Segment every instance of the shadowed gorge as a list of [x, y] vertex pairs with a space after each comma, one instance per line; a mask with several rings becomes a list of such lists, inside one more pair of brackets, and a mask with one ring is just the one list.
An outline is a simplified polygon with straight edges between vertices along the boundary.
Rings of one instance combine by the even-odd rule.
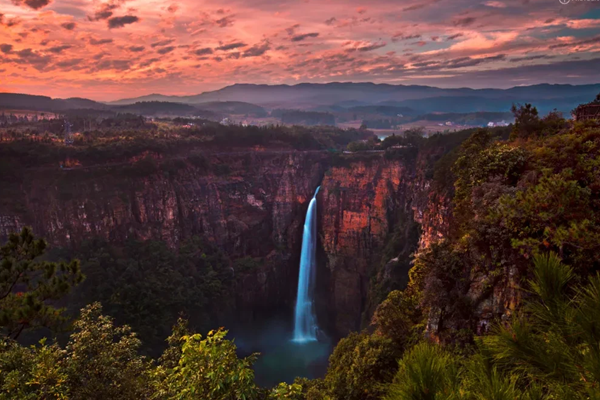
[[[431, 207], [425, 170], [467, 136], [461, 133], [456, 140], [442, 140], [424, 147], [408, 141], [406, 150], [393, 150], [370, 154], [343, 154], [338, 151], [289, 149], [276, 142], [264, 142], [262, 149], [242, 147], [230, 151], [215, 143], [200, 151], [178, 146], [178, 138], [159, 145], [132, 148], [125, 159], [117, 149], [108, 160], [90, 160], [85, 147], [54, 150], [45, 162], [21, 157], [25, 150], [40, 151], [36, 143], [16, 142], [4, 144], [3, 153], [24, 162], [33, 173], [12, 175], [1, 203], [0, 231], [4, 235], [30, 225], [51, 243], [50, 259], [80, 258], [86, 281], [70, 295], [66, 303], [73, 312], [93, 299], [101, 301], [105, 310], [120, 324], [130, 324], [143, 340], [143, 353], [158, 356], [164, 347], [163, 341], [182, 312], [193, 328], [203, 331], [222, 325], [229, 327], [241, 354], [262, 353], [256, 365], [257, 382], [267, 386], [299, 376], [317, 378], [324, 375], [332, 346], [339, 338], [364, 326], [387, 291], [406, 287], [410, 257], [421, 239], [419, 226]], [[443, 226], [426, 226], [427, 235], [434, 235]], [[26, 200], [16, 205], [9, 196], [19, 196]], [[295, 338], [299, 327], [301, 340], [290, 341]], [[349, 131], [347, 140], [357, 136]], [[361, 135], [372, 138], [367, 130]]]
[[[79, 251], [103, 242], [111, 258], [118, 260], [125, 244], [133, 242], [161, 241], [164, 251], [179, 253], [194, 241], [198, 253], [217, 254], [213, 248], [224, 254], [219, 260], [221, 281], [227, 276], [223, 294], [228, 305], [207, 319], [213, 324], [259, 321], [274, 315], [291, 315], [295, 305], [302, 243], [302, 229], [315, 186], [322, 185], [314, 204], [319, 210], [314, 221], [316, 262], [312, 271], [315, 280], [314, 299], [317, 321], [328, 335], [338, 338], [364, 325], [387, 291], [405, 286], [410, 255], [422, 240], [427, 243], [444, 225], [430, 218], [444, 219], [435, 208], [448, 207], [444, 199], [428, 200], [436, 193], [429, 188], [427, 175], [437, 159], [457, 145], [467, 135], [458, 133], [455, 139], [429, 140], [427, 147], [410, 144], [405, 148], [370, 154], [344, 154], [322, 150], [296, 150], [271, 146], [258, 150], [241, 147], [235, 150], [220, 149], [218, 143], [205, 151], [177, 147], [178, 139], [157, 146], [130, 150], [128, 158], [115, 159], [119, 152], [113, 150], [111, 159], [101, 163], [91, 161], [83, 151], [72, 147], [64, 158], [51, 145], [53, 162], [25, 161], [32, 173], [12, 175], [0, 205], [0, 231], [5, 236], [28, 225], [54, 245], [66, 249], [60, 254], [82, 257], [84, 271], [95, 255]], [[35, 143], [13, 142], [4, 145], [4, 155], [16, 158], [25, 151], [40, 151]], [[190, 268], [197, 268], [190, 248]], [[404, 272], [396, 272], [395, 263], [403, 264]], [[15, 195], [23, 202], [11, 202]], [[349, 140], [357, 136], [350, 131]]]

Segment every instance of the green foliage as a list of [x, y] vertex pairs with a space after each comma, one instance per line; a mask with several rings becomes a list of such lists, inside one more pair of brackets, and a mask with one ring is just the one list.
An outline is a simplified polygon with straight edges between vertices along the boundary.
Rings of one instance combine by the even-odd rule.
[[485, 130], [473, 135], [474, 142], [466, 141], [461, 155], [457, 160], [452, 170], [457, 178], [455, 185], [456, 190], [455, 198], [457, 222], [461, 224], [473, 217], [471, 205], [473, 189], [491, 180], [512, 186], [516, 184], [524, 169], [527, 161], [527, 154], [525, 150], [518, 147], [514, 147], [501, 143], [492, 144], [490, 135]]
[[64, 309], [54, 307], [49, 301], [60, 299], [84, 279], [78, 261], [54, 263], [41, 260], [47, 245], [45, 241], [34, 237], [30, 228], [23, 228], [20, 234], [11, 234], [6, 244], [0, 248], [0, 333], [9, 338], [17, 338], [25, 329], [34, 329], [39, 327], [58, 328], [67, 321], [63, 316]]
[[400, 348], [404, 348], [409, 342], [415, 340], [413, 336], [413, 329], [420, 316], [413, 299], [412, 299], [402, 291], [396, 290], [389, 293], [388, 297], [377, 307], [372, 319], [372, 323], [376, 328], [376, 333], [384, 337], [392, 339]]
[[229, 259], [213, 245], [198, 237], [193, 237], [183, 243], [175, 250], [169, 248], [164, 242], [131, 240], [120, 246], [100, 241], [85, 242], [74, 255], [82, 260], [82, 269], [89, 279], [71, 296], [70, 302], [81, 307], [93, 301], [99, 301], [104, 305], [106, 312], [113, 316], [119, 324], [129, 324], [138, 333], [143, 342], [143, 351], [156, 356], [162, 351], [163, 343], [181, 312], [190, 317], [190, 322], [195, 329], [207, 330], [219, 323], [219, 316], [226, 315], [231, 305], [233, 278]]
[[452, 170], [456, 176], [456, 180], [454, 184], [455, 188], [455, 202], [457, 205], [457, 214], [466, 213], [465, 207], [461, 202], [468, 201], [471, 194], [473, 183], [472, 173], [476, 173], [481, 176], [480, 171], [475, 171], [475, 167], [474, 163], [480, 153], [486, 149], [492, 142], [491, 134], [487, 130], [479, 129], [468, 139], [461, 145], [459, 154], [452, 168]]
[[600, 310], [600, 275], [592, 276], [586, 286], [577, 286], [569, 285], [573, 278], [573, 270], [564, 264], [553, 254], [535, 257], [534, 261], [535, 267], [534, 279], [530, 282], [532, 297], [525, 305], [525, 314], [517, 315], [508, 325], [499, 325], [494, 334], [483, 338], [481, 346], [500, 370], [509, 371], [520, 380], [520, 386], [541, 386], [549, 398], [598, 398], [600, 381]]
[[212, 399], [217, 400], [240, 399], [251, 399], [257, 395], [258, 389], [254, 383], [254, 374], [251, 366], [256, 358], [256, 354], [243, 359], [238, 359], [235, 346], [232, 341], [225, 340], [226, 330], [210, 331], [205, 339], [199, 334], [188, 335], [181, 337], [181, 356], [176, 366], [170, 368], [163, 366], [159, 366], [154, 373], [157, 378], [155, 385], [155, 391], [152, 398], [163, 399]]
[[149, 364], [136, 353], [140, 342], [127, 326], [115, 328], [111, 318], [100, 315], [101, 307], [96, 302], [82, 310], [81, 317], [75, 324], [75, 329], [64, 351], [55, 344], [47, 345], [45, 340], [41, 341], [38, 346], [22, 347], [11, 341], [0, 342], [0, 399], [109, 399], [135, 399], [148, 398], [150, 382], [148, 372]]
[[594, 248], [600, 241], [600, 232], [591, 219], [595, 213], [590, 213], [592, 202], [592, 190], [588, 187], [582, 186], [578, 180], [574, 179], [573, 172], [567, 169], [555, 175], [546, 170], [538, 183], [518, 192], [514, 195], [504, 195], [499, 200], [499, 207], [490, 215], [491, 219], [501, 220], [512, 234], [512, 245], [524, 253], [534, 253], [542, 248], [552, 248], [564, 253], [565, 247], [574, 247], [571, 251], [580, 253], [579, 249]]
[[539, 388], [534, 384], [530, 385], [526, 392], [520, 389], [520, 385], [518, 381], [518, 375], [506, 373], [495, 365], [487, 352], [483, 350], [464, 361], [462, 371], [462, 388], [463, 397], [467, 399], [478, 400], [486, 400], [490, 399], [497, 400], [525, 400], [542, 399], [542, 393]]
[[437, 192], [445, 195], [449, 195], [453, 194], [454, 184], [456, 180], [456, 176], [453, 172], [452, 167], [456, 162], [458, 157], [458, 151], [451, 151], [440, 158], [435, 164], [432, 179], [433, 177], [433, 184]]
[[147, 398], [149, 391], [148, 365], [145, 359], [136, 353], [141, 343], [128, 326], [114, 326], [112, 318], [101, 315], [102, 308], [98, 302], [84, 308], [81, 312], [81, 317], [74, 325], [75, 330], [71, 335], [65, 350], [66, 356], [63, 360], [63, 369], [67, 377], [66, 384], [69, 389], [69, 398], [85, 400], [115, 398], [126, 399]]
[[351, 333], [349, 336], [340, 340], [329, 360], [330, 364], [324, 381], [325, 393], [330, 399], [358, 400], [379, 399], [385, 391], [385, 385], [392, 381], [397, 365], [396, 360], [400, 354], [400, 350], [391, 339], [376, 335]]
[[[331, 357], [327, 376], [321, 380], [299, 380], [267, 390], [256, 388], [251, 368], [254, 356], [239, 360], [234, 343], [225, 339], [225, 330], [212, 331], [206, 338], [194, 333], [179, 319], [164, 352], [155, 365], [138, 355], [141, 343], [128, 327], [115, 327], [111, 318], [101, 316], [98, 304], [85, 308], [66, 349], [44, 343], [27, 349], [7, 340], [0, 343], [0, 398], [211, 398], [331, 399], [375, 399], [385, 395], [390, 399], [600, 399], [600, 265], [596, 255], [600, 245], [600, 157], [600, 131], [589, 124], [575, 124], [568, 130], [558, 113], [540, 119], [533, 107], [518, 110], [512, 142], [496, 141], [505, 131], [476, 131], [454, 154], [450, 150], [465, 139], [465, 132], [425, 139], [414, 137], [430, 173], [447, 190], [455, 180], [454, 215], [457, 221], [446, 238], [418, 254], [405, 290], [391, 292], [374, 313], [371, 333], [353, 334], [340, 341]], [[118, 247], [94, 244], [82, 250], [84, 271], [90, 276], [82, 303], [99, 297], [118, 322], [130, 322], [152, 346], [167, 335], [167, 324], [174, 323], [180, 310], [203, 310], [193, 317], [214, 324], [231, 294], [233, 272], [254, 271], [260, 264], [250, 257], [233, 262], [196, 239], [173, 251], [156, 242], [131, 243]], [[244, 144], [292, 143], [299, 148], [343, 143], [361, 138], [358, 133], [344, 136], [335, 131], [313, 135], [301, 130], [271, 130], [267, 139], [260, 129], [231, 128], [211, 132], [189, 132], [215, 144], [237, 139]], [[522, 305], [484, 338], [473, 338], [481, 309], [499, 287], [523, 294]], [[406, 232], [394, 230], [382, 252], [388, 260], [405, 250], [395, 245]], [[333, 156], [332, 165], [350, 167], [356, 162], [381, 158], [370, 155]], [[421, 342], [426, 320], [429, 336], [440, 340], [441, 345]], [[199, 169], [207, 166], [206, 159], [188, 158]], [[168, 173], [188, 164], [162, 164]], [[441, 171], [454, 164], [451, 173]], [[392, 138], [384, 145], [401, 142]]]
[[413, 147], [418, 147], [423, 145], [429, 140], [425, 138], [425, 132], [423, 128], [413, 128], [405, 130], [401, 135], [393, 134], [385, 138], [381, 143], [381, 149], [388, 149], [394, 146]]
[[0, 399], [150, 399], [271, 399], [276, 400], [375, 399], [404, 400], [453, 399], [484, 400], [599, 399], [600, 376], [600, 274], [591, 277], [586, 285], [576, 285], [573, 269], [563, 264], [555, 254], [535, 256], [533, 278], [529, 283], [530, 291], [523, 308], [507, 323], [498, 324], [492, 333], [478, 340], [475, 354], [468, 356], [455, 355], [439, 345], [426, 342], [416, 344], [402, 355], [398, 343], [387, 338], [394, 323], [403, 319], [395, 317], [382, 324], [382, 319], [392, 306], [405, 311], [407, 298], [397, 291], [383, 304], [376, 334], [352, 334], [340, 341], [331, 358], [327, 376], [322, 380], [297, 379], [293, 384], [282, 383], [267, 392], [255, 386], [252, 365], [257, 355], [238, 359], [234, 343], [225, 339], [226, 330], [211, 331], [206, 337], [190, 332], [184, 320], [179, 320], [168, 340], [169, 346], [155, 365], [137, 354], [140, 342], [128, 326], [114, 326], [112, 318], [101, 315], [101, 306], [96, 303], [84, 308], [64, 350], [55, 344], [48, 345], [44, 339], [37, 346], [23, 347], [10, 340], [0, 341]]
[[445, 351], [439, 346], [426, 343], [420, 343], [404, 354], [399, 364], [399, 369], [386, 397], [387, 400], [434, 400], [458, 398], [457, 394], [460, 383], [459, 376], [459, 364], [455, 356]]
[[404, 136], [400, 135], [396, 135], [395, 133], [393, 134], [388, 136], [383, 139], [381, 143], [381, 148], [385, 150], [393, 146], [402, 146], [407, 144]]
[[64, 352], [56, 345], [47, 345], [45, 339], [40, 342], [39, 346], [23, 347], [12, 341], [0, 340], [0, 400], [6, 400], [21, 399], [25, 400], [48, 399], [67, 399], [67, 374], [60, 366], [60, 362], [64, 357]]
[[254, 272], [263, 265], [259, 259], [248, 256], [235, 260], [234, 266], [234, 270], [237, 272], [247, 273], [248, 272]]
[[297, 383], [289, 384], [285, 383], [281, 383], [273, 389], [270, 395], [269, 399], [278, 400], [303, 400], [305, 397], [302, 390], [302, 386]]
[[[267, 148], [309, 150], [343, 149], [349, 143], [353, 141], [372, 138], [372, 133], [353, 129], [344, 130], [330, 126], [304, 127], [269, 126], [265, 127], [231, 125], [227, 126], [212, 122], [194, 120], [197, 125], [190, 129], [182, 128], [178, 121], [163, 123], [159, 126], [145, 122], [142, 117], [125, 114], [120, 114], [112, 118], [106, 118], [100, 125], [77, 136], [73, 145], [65, 145], [58, 137], [63, 129], [63, 120], [52, 120], [56, 126], [51, 127], [54, 132], [44, 132], [44, 137], [36, 131], [23, 133], [9, 131], [10, 141], [0, 141], [0, 176], [15, 181], [22, 179], [21, 172], [22, 168], [56, 168], [67, 159], [77, 160], [85, 167], [103, 165], [122, 166], [142, 157], [136, 164], [128, 167], [128, 172], [136, 176], [145, 176], [154, 172], [157, 168], [148, 160], [143, 160], [148, 153], [163, 159], [179, 157], [183, 154], [190, 154], [190, 162], [199, 168], [206, 169], [206, 165], [198, 156], [199, 152], [230, 151], [234, 148], [249, 149], [259, 146]], [[88, 124], [97, 118], [85, 119], [75, 122], [80, 125]], [[168, 171], [172, 166], [166, 165]]]
[[355, 152], [365, 151], [369, 150], [373, 150], [373, 143], [368, 141], [356, 141], [349, 143], [346, 148], [348, 151]]
[[531, 278], [530, 260], [537, 254], [554, 251], [579, 274], [584, 277], [600, 268], [596, 253], [600, 247], [600, 216], [597, 211], [600, 201], [599, 160], [600, 130], [585, 124], [576, 124], [568, 130], [561, 128], [553, 134], [549, 130], [535, 132], [528, 139], [509, 142], [497, 141], [489, 131], [479, 130], [460, 146], [451, 174], [445, 174], [445, 178], [454, 179], [453, 220], [445, 240], [418, 253], [414, 267], [424, 276], [419, 303], [428, 319], [434, 322], [436, 335], [446, 343], [471, 344], [467, 331], [480, 332], [477, 315], [483, 303], [491, 298], [494, 288], [516, 288]]
[[512, 140], [520, 139], [522, 140], [539, 137], [553, 135], [558, 133], [566, 127], [566, 121], [559, 112], [555, 110], [543, 118], [540, 118], [537, 109], [530, 104], [523, 105], [513, 105], [511, 110], [515, 118], [515, 123], [510, 138]]
[[418, 146], [422, 145], [425, 141], [424, 136], [425, 136], [425, 132], [424, 128], [415, 127], [404, 131], [403, 134], [405, 140], [405, 144], [411, 146]]
[[138, 354], [140, 341], [128, 326], [114, 326], [112, 318], [101, 315], [101, 307], [97, 302], [84, 308], [64, 350], [55, 344], [49, 346], [44, 339], [37, 346], [23, 347], [12, 341], [0, 341], [0, 399], [71, 399], [75, 400], [114, 399], [128, 400], [149, 399], [209, 399], [213, 400], [254, 399], [294, 400], [303, 398], [301, 384], [281, 384], [269, 392], [260, 390], [254, 383], [254, 374], [251, 367], [257, 355], [238, 359], [234, 343], [225, 339], [226, 330], [212, 331], [204, 338], [189, 331], [184, 320], [178, 321], [169, 340], [169, 346], [155, 365]]
[[[428, 249], [420, 254], [414, 268], [413, 274], [420, 273], [420, 292], [417, 299], [412, 300], [417, 301], [423, 313], [436, 321], [439, 333], [451, 337], [458, 333], [458, 327], [465, 329], [473, 329], [471, 322], [474, 307], [470, 298], [465, 295], [469, 288], [470, 282], [464, 264], [465, 254], [459, 250], [452, 247], [450, 241], [444, 241], [434, 244]], [[471, 337], [462, 335], [461, 342], [470, 343]], [[459, 340], [455, 336], [453, 340]]]
[[381, 261], [379, 267], [373, 269], [370, 286], [369, 301], [376, 306], [383, 301], [388, 294], [393, 291], [405, 289], [408, 282], [408, 272], [411, 267], [411, 262], [412, 254], [418, 249], [420, 234], [420, 225], [414, 221], [411, 214], [403, 210], [396, 213], [394, 230], [388, 235], [385, 241], [385, 245], [381, 252]]
[[418, 344], [403, 355], [394, 382], [389, 388], [387, 399], [492, 399], [496, 400], [573, 399], [599, 399], [600, 392], [600, 275], [592, 276], [585, 286], [574, 285], [573, 269], [563, 264], [555, 254], [539, 255], [534, 258], [534, 277], [529, 283], [531, 296], [525, 301], [523, 310], [514, 315], [510, 322], [497, 325], [491, 335], [485, 336], [477, 341], [476, 353], [468, 357], [458, 357], [446, 351], [439, 345], [424, 343]]
[[530, 137], [541, 130], [541, 122], [539, 117], [537, 108], [528, 103], [524, 105], [513, 105], [511, 110], [515, 118], [515, 121], [511, 135], [511, 139], [526, 139]]

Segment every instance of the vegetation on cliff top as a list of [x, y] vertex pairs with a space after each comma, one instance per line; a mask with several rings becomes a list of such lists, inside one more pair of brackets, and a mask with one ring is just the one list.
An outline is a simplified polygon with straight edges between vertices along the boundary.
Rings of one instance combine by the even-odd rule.
[[50, 164], [57, 165], [67, 159], [77, 160], [81, 165], [91, 165], [113, 162], [126, 162], [131, 159], [151, 153], [164, 157], [184, 154], [191, 151], [215, 152], [249, 150], [259, 146], [267, 149], [294, 150], [322, 150], [343, 148], [350, 142], [370, 137], [372, 133], [356, 129], [343, 130], [333, 127], [324, 127], [276, 126], [260, 127], [256, 126], [224, 125], [209, 121], [195, 120], [193, 126], [183, 127], [173, 123], [166, 124], [161, 122], [151, 123], [146, 121], [141, 117], [125, 115], [110, 119], [105, 119], [97, 129], [85, 130], [74, 136], [73, 145], [64, 145], [63, 140], [63, 120], [42, 121], [30, 124], [19, 130], [10, 128], [5, 131], [0, 130], [0, 158], [17, 166], [12, 169], [35, 167]]

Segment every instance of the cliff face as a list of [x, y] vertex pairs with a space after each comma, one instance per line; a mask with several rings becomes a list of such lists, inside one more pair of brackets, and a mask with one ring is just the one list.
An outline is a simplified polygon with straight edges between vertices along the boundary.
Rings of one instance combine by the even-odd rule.
[[370, 275], [380, 260], [376, 257], [378, 252], [383, 246], [388, 234], [393, 229], [395, 213], [406, 206], [407, 184], [411, 176], [405, 165], [395, 162], [387, 162], [382, 159], [372, 162], [357, 162], [348, 167], [333, 168], [328, 172], [323, 180], [319, 204], [321, 226], [320, 230], [323, 248], [326, 255], [326, 266], [330, 276], [329, 292], [330, 297], [328, 302], [333, 320], [331, 324], [336, 332], [344, 333], [360, 329], [360, 312], [365, 311]]
[[[59, 246], [76, 247], [84, 240], [99, 237], [111, 242], [122, 242], [129, 238], [162, 240], [172, 246], [194, 235], [202, 235], [219, 246], [233, 258], [249, 256], [259, 259], [262, 267], [250, 274], [238, 277], [237, 299], [239, 315], [250, 318], [262, 309], [289, 305], [294, 299], [297, 267], [304, 215], [313, 193], [322, 178], [328, 156], [320, 152], [282, 152], [253, 152], [207, 155], [207, 161], [213, 166], [227, 166], [221, 174], [208, 173], [188, 162], [178, 164], [177, 170], [160, 168], [147, 174], [133, 173], [122, 166], [66, 170], [47, 168], [26, 174], [18, 189], [13, 191], [14, 200], [0, 202], [0, 237], [27, 225], [32, 226], [36, 234]], [[156, 159], [157, 165], [166, 165], [166, 160]]]
[[366, 161], [357, 161], [343, 167], [333, 167], [325, 174], [319, 197], [320, 227], [323, 256], [322, 263], [326, 264], [326, 288], [320, 289], [326, 293], [319, 300], [328, 311], [327, 318], [332, 331], [342, 334], [359, 330], [367, 324], [377, 304], [382, 301], [390, 290], [404, 288], [408, 279], [407, 273], [410, 266], [411, 254], [420, 246], [425, 246], [444, 235], [448, 207], [446, 198], [434, 194], [424, 174], [427, 153], [387, 161], [384, 156]]
[[444, 235], [448, 212], [448, 200], [431, 189], [429, 180], [425, 175], [428, 153], [388, 161], [380, 152], [367, 159], [348, 155], [343, 165], [331, 165], [331, 157], [326, 152], [246, 151], [241, 152], [206, 154], [207, 161], [212, 167], [210, 173], [186, 159], [181, 159], [176, 168], [166, 167], [170, 161], [155, 157], [158, 169], [139, 173], [122, 166], [75, 167], [71, 169], [43, 168], [26, 174], [18, 186], [11, 191], [13, 198], [0, 201], [0, 237], [27, 225], [55, 246], [76, 247], [84, 240], [99, 237], [111, 242], [123, 242], [129, 238], [162, 240], [172, 246], [194, 235], [202, 235], [223, 249], [232, 259], [249, 256], [258, 259], [260, 267], [237, 277], [236, 300], [238, 315], [251, 320], [275, 308], [292, 310], [295, 298], [302, 232], [306, 209], [316, 187], [321, 184], [318, 200], [319, 235], [317, 281], [317, 310], [320, 323], [329, 332], [341, 336], [366, 324], [375, 307], [389, 291], [405, 286], [411, 253]]

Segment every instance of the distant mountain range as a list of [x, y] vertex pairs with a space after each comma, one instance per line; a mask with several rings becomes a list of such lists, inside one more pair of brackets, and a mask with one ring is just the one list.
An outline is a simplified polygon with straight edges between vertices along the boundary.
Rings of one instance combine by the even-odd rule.
[[22, 110], [59, 113], [76, 110], [89, 110], [150, 115], [195, 116], [212, 119], [218, 119], [231, 114], [242, 115], [251, 115], [257, 117], [268, 117], [268, 111], [262, 107], [254, 104], [233, 101], [215, 102], [210, 102], [193, 105], [180, 102], [148, 101], [138, 101], [134, 103], [118, 105], [101, 103], [91, 100], [78, 98], [60, 99], [53, 99], [49, 97], [22, 94], [0, 93], [0, 111], [5, 110], [17, 111]]
[[136, 98], [120, 100], [109, 104], [130, 104], [141, 101], [165, 101], [192, 104], [223, 101], [238, 101], [256, 104], [267, 108], [312, 109], [324, 106], [338, 106], [342, 108], [373, 105], [387, 105], [399, 107], [407, 107], [422, 113], [437, 112], [507, 111], [513, 103], [531, 102], [544, 113], [555, 108], [562, 111], [570, 111], [579, 104], [592, 100], [600, 91], [600, 84], [580, 85], [557, 85], [545, 84], [504, 89], [472, 89], [468, 88], [446, 89], [426, 86], [377, 84], [369, 83], [340, 83], [318, 84], [303, 83], [296, 85], [271, 85], [237, 84], [218, 90], [191, 96], [165, 96], [157, 94]]
[[191, 96], [168, 96], [156, 94], [104, 103], [79, 98], [61, 99], [52, 99], [48, 97], [0, 93], [0, 108], [18, 108], [55, 111], [86, 108], [119, 110], [121, 106], [130, 106], [137, 103], [148, 102], [181, 103], [208, 112], [227, 112], [239, 110], [253, 110], [252, 113], [263, 114], [261, 110], [277, 108], [326, 111], [347, 110], [355, 107], [370, 106], [386, 106], [409, 109], [416, 113], [446, 112], [461, 113], [482, 111], [499, 112], [508, 111], [513, 103], [532, 103], [543, 113], [556, 109], [568, 113], [579, 104], [591, 101], [600, 91], [600, 84], [578, 85], [557, 85], [545, 84], [504, 89], [473, 89], [467, 88], [445, 89], [427, 86], [375, 84], [371, 83], [340, 83], [318, 84], [305, 83], [296, 85], [271, 85], [237, 84], [218, 90]]

